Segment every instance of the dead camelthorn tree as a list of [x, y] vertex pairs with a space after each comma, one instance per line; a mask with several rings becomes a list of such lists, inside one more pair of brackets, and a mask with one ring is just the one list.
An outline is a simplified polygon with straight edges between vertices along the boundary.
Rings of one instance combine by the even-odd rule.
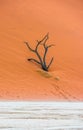
[[[46, 34], [43, 39], [39, 41], [37, 39], [37, 44], [35, 48], [36, 49], [32, 49], [29, 45], [28, 42], [24, 42], [27, 46], [29, 50], [36, 54], [36, 56], [37, 56], [39, 60], [37, 60], [33, 58], [29, 58], [28, 61], [33, 61], [40, 65], [41, 65], [41, 66], [44, 71], [48, 71], [48, 70], [51, 65], [53, 61], [53, 56], [51, 59], [48, 65], [47, 66], [46, 59], [47, 53], [49, 48], [55, 45], [52, 45], [54, 44], [48, 45], [46, 43], [49, 38], [49, 34]], [[41, 44], [43, 46], [45, 51], [44, 52], [43, 58], [40, 54], [39, 55], [38, 48]]]

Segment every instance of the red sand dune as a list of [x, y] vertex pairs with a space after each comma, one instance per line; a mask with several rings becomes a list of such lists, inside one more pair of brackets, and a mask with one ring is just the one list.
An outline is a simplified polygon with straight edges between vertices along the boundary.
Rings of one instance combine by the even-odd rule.
[[[83, 1], [81, 0], [29, 0], [0, 0], [0, 99], [2, 100], [8, 99], [8, 100], [12, 99], [14, 100], [18, 99], [23, 100], [21, 99], [28, 100], [54, 100], [83, 101]], [[50, 38], [48, 42], [57, 45], [54, 47], [50, 48], [48, 55], [47, 61], [48, 63], [52, 55], [55, 57], [54, 61], [50, 69], [48, 74], [42, 71], [40, 67], [35, 64], [28, 62], [27, 58], [34, 55], [31, 53], [23, 42], [28, 41], [32, 47], [34, 47], [37, 39], [40, 40], [48, 31], [50, 34]]]

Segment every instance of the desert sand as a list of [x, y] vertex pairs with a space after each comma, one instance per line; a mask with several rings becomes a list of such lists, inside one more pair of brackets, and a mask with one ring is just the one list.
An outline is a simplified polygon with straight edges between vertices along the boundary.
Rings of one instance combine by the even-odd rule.
[[[68, 101], [83, 101], [83, 1], [81, 0], [34, 0], [0, 0], [0, 99], [3, 100], [48, 100], [63, 101], [61, 100]], [[49, 39], [48, 44], [55, 44], [55, 46], [49, 49], [47, 60], [47, 64], [52, 56], [54, 56], [54, 61], [50, 68], [48, 73], [41, 70], [40, 66], [33, 63], [27, 61], [27, 58], [34, 57], [34, 56], [28, 49], [24, 43], [24, 41], [28, 41], [30, 45], [34, 48], [36, 44], [36, 40], [41, 40], [48, 31], [49, 33]]]

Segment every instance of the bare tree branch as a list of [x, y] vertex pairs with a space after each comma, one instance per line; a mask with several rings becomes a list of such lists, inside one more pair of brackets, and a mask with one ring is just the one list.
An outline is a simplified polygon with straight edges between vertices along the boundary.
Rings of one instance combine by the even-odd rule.
[[49, 68], [52, 63], [54, 58], [52, 56], [52, 58], [48, 66], [47, 65], [48, 70]]
[[[46, 43], [49, 37], [49, 36], [48, 32], [41, 41], [38, 41], [37, 39], [37, 44], [35, 48], [35, 50], [34, 50], [29, 46], [28, 42], [25, 42], [29, 50], [35, 53], [37, 56], [39, 60], [39, 61], [33, 58], [29, 58], [28, 61], [33, 61], [37, 63], [38, 64], [40, 64], [43, 70], [48, 71], [49, 68], [53, 61], [53, 56], [49, 64], [47, 66], [46, 62], [46, 58], [48, 50], [50, 47], [55, 46], [53, 44], [49, 45], [46, 45]], [[39, 45], [42, 45], [43, 46], [45, 51], [44, 52], [43, 59], [42, 56], [39, 54], [38, 49]]]
[[43, 58], [43, 61], [46, 67], [46, 56], [48, 49], [49, 48], [55, 45], [52, 44], [48, 46], [47, 47], [45, 43], [44, 45], [43, 45], [45, 50]]
[[46, 67], [46, 55], [48, 50], [49, 49], [45, 47], [45, 50], [43, 58], [43, 62]]
[[46, 42], [47, 41], [49, 37], [49, 33], [47, 33], [42, 40], [38, 41], [40, 42], [41, 42], [41, 43], [45, 41]]
[[36, 51], [34, 50], [29, 46], [28, 42], [24, 42], [27, 46], [29, 49], [30, 50], [34, 52]]
[[43, 64], [42, 59], [38, 52], [36, 50], [36, 54], [39, 59], [41, 63], [42, 64]]
[[45, 46], [46, 43], [49, 38], [49, 33], [48, 33], [45, 38], [42, 44]]
[[56, 45], [52, 44], [47, 46], [49, 48]]
[[42, 43], [41, 42], [37, 40], [37, 44], [35, 50], [36, 52], [38, 50], [38, 46]]
[[41, 63], [35, 59], [31, 58], [29, 58], [28, 61], [33, 61], [41, 65]]
[[42, 61], [41, 57], [37, 51], [39, 44], [39, 42], [37, 45], [35, 50], [34, 50], [29, 46], [28, 42], [23, 42], [26, 44], [30, 51], [34, 52], [38, 57], [42, 65]]

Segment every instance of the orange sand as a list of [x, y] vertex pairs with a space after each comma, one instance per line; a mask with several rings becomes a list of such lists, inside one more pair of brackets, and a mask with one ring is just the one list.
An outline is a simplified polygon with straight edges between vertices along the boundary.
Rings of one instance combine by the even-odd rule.
[[[54, 100], [83, 101], [83, 1], [81, 0], [25, 0], [0, 0], [0, 100], [10, 99], [17, 100], [15, 99], [24, 100]], [[34, 47], [37, 39], [40, 40], [48, 31], [50, 35], [49, 43], [54, 43], [56, 46], [50, 49], [48, 54], [47, 63], [53, 55], [55, 59], [53, 63], [48, 74], [42, 71], [40, 67], [33, 63], [27, 62], [27, 58], [34, 55], [31, 53], [23, 42], [28, 41], [32, 47]]]

